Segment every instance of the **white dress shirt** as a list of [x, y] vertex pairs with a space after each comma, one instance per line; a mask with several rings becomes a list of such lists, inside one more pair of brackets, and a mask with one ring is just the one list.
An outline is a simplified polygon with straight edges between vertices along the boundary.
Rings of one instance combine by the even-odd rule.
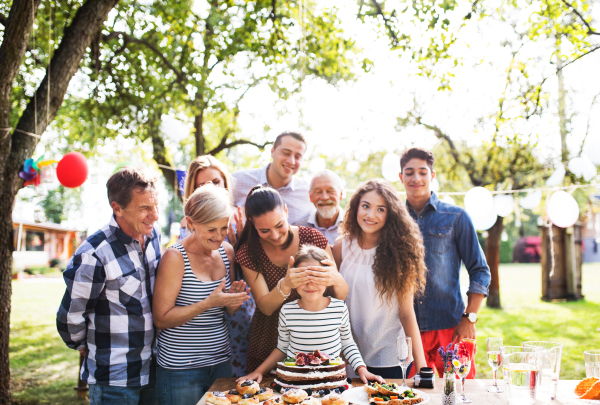
[[[288, 222], [293, 225], [301, 219], [307, 217], [313, 205], [310, 201], [309, 194], [309, 184], [293, 175], [292, 180], [286, 186], [276, 189], [279, 193], [288, 210]], [[234, 183], [234, 205], [244, 207], [248, 193], [254, 186], [258, 185], [274, 187], [269, 184], [267, 178], [267, 171], [269, 164], [265, 167], [255, 169], [241, 170], [233, 173]]]

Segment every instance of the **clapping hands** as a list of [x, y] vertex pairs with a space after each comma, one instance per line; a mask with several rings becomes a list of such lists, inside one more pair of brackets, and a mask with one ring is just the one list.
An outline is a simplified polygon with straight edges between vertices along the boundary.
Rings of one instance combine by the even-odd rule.
[[244, 302], [250, 298], [249, 294], [250, 288], [246, 289], [246, 283], [243, 281], [234, 281], [226, 292], [226, 281], [224, 278], [216, 289], [214, 289], [207, 299], [210, 303], [211, 307], [218, 307], [222, 306], [231, 311], [237, 310]]

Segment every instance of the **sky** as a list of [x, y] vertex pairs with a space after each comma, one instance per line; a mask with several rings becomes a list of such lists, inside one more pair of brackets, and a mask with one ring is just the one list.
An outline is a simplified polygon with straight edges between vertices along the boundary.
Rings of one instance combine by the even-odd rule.
[[[305, 167], [311, 167], [310, 160], [320, 154], [332, 156], [350, 156], [357, 160], [364, 160], [369, 153], [376, 151], [399, 152], [410, 145], [431, 148], [437, 141], [433, 134], [421, 128], [396, 129], [398, 117], [404, 117], [417, 99], [424, 121], [438, 126], [453, 138], [476, 145], [490, 138], [486, 130], [475, 131], [478, 119], [489, 114], [497, 107], [498, 99], [504, 88], [504, 73], [511, 56], [501, 41], [512, 34], [505, 25], [495, 22], [475, 24], [456, 32], [458, 44], [454, 52], [463, 59], [463, 66], [456, 69], [451, 92], [439, 92], [435, 84], [415, 74], [414, 66], [397, 51], [390, 51], [387, 38], [379, 36], [374, 26], [360, 22], [356, 17], [355, 2], [327, 0], [318, 3], [320, 8], [336, 4], [345, 33], [354, 39], [362, 52], [359, 56], [373, 60], [373, 67], [368, 73], [357, 70], [355, 80], [333, 86], [321, 80], [305, 80], [301, 92], [282, 102], [265, 86], [251, 89], [241, 103], [239, 122], [242, 136], [258, 141], [272, 140], [283, 130], [300, 130], [308, 140], [309, 147]], [[569, 145], [573, 156], [578, 156], [584, 137], [588, 133], [585, 151], [596, 159], [600, 159], [600, 98], [594, 109], [590, 111], [591, 100], [600, 93], [600, 82], [597, 71], [600, 61], [599, 53], [590, 55], [564, 69], [568, 108], [572, 112]], [[145, 157], [152, 156], [151, 147], [122, 138], [98, 147], [100, 158], [92, 162], [90, 172], [99, 175], [96, 185], [89, 179], [83, 187], [82, 221], [74, 218], [69, 223], [92, 232], [107, 222], [111, 212], [106, 197], [105, 183], [117, 162], [125, 160], [143, 164]], [[551, 92], [551, 107], [545, 114], [521, 126], [524, 133], [536, 133], [539, 137], [536, 152], [540, 157], [558, 162], [560, 154], [560, 140], [555, 102], [558, 93], [556, 76], [550, 76], [544, 87]], [[174, 145], [189, 135], [193, 122], [165, 116], [161, 128], [168, 143]], [[266, 164], [270, 157], [268, 150], [262, 153], [250, 146], [237, 148], [236, 154], [256, 155], [256, 166]], [[51, 151], [58, 134], [49, 133], [37, 147], [36, 156]], [[33, 214], [33, 205], [20, 202], [15, 209], [14, 216], [29, 219]], [[521, 50], [527, 54], [545, 57], [552, 48], [552, 43], [533, 48]], [[542, 62], [534, 71], [541, 77], [551, 74], [552, 64]], [[411, 33], [417, 42], [422, 39], [417, 28], [413, 27]], [[75, 92], [85, 81], [80, 78], [79, 87], [74, 82], [71, 91]], [[163, 188], [161, 206], [166, 207], [166, 193]], [[20, 196], [32, 195], [33, 190], [21, 190]], [[265, 126], [271, 127], [265, 134]]]

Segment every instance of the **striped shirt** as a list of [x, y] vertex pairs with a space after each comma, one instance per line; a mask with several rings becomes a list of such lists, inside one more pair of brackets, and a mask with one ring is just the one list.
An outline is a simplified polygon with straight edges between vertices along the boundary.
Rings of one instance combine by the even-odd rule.
[[308, 353], [318, 349], [334, 358], [339, 356], [341, 351], [354, 370], [365, 364], [352, 336], [349, 320], [349, 313], [344, 301], [332, 298], [330, 304], [323, 310], [315, 312], [307, 311], [300, 307], [297, 300], [283, 305], [280, 312], [278, 329], [279, 333], [277, 348], [289, 357], [294, 357], [297, 352]]
[[[231, 354], [228, 329], [224, 319], [225, 307], [212, 307], [181, 326], [160, 330], [157, 341], [157, 361], [160, 366], [167, 369], [189, 369], [215, 365], [230, 360]], [[180, 291], [175, 303], [176, 306], [185, 306], [194, 304], [205, 299], [218, 287], [222, 280], [210, 281], [200, 281], [192, 271], [185, 249], [178, 243], [172, 246], [180, 251], [184, 259], [184, 274]], [[221, 245], [219, 252], [226, 266], [226, 290], [231, 286], [229, 275], [230, 265], [225, 249]]]

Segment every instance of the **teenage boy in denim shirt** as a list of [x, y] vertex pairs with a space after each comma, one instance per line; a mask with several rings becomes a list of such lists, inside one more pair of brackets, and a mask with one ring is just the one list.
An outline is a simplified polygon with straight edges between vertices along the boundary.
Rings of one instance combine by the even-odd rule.
[[[488, 292], [491, 274], [478, 240], [471, 219], [463, 208], [442, 202], [435, 193], [430, 190], [431, 182], [435, 176], [433, 168], [434, 158], [431, 152], [418, 148], [413, 148], [404, 152], [401, 158], [401, 172], [399, 176], [406, 189], [408, 212], [418, 224], [423, 236], [425, 247], [425, 259], [428, 271], [425, 294], [415, 300], [415, 310], [421, 334], [423, 346], [427, 363], [437, 369], [441, 378], [443, 374], [443, 364], [437, 351], [440, 346], [446, 346], [451, 342], [458, 342], [465, 338], [476, 338], [477, 313]], [[461, 295], [459, 278], [462, 261], [469, 275], [468, 301], [466, 309]], [[475, 378], [475, 363], [473, 359], [470, 372], [466, 378]]]

